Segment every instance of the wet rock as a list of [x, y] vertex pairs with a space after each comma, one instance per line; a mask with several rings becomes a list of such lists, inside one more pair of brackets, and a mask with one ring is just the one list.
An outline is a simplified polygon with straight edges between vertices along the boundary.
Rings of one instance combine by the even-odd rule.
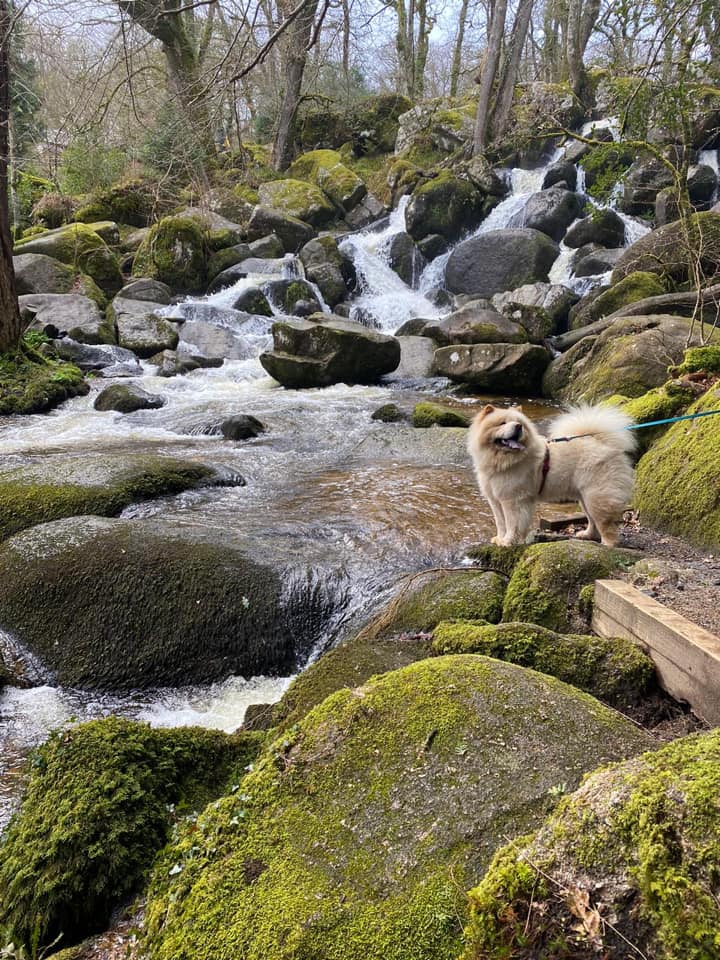
[[177, 330], [169, 320], [157, 315], [157, 310], [162, 308], [157, 304], [141, 300], [127, 299], [117, 296], [108, 309], [108, 319], [114, 324], [120, 345], [131, 350], [142, 358], [147, 358], [160, 351], [167, 349], [175, 349], [179, 339]]
[[656, 159], [652, 159], [648, 161], [636, 161], [626, 175], [624, 182], [624, 190], [621, 204], [624, 211], [630, 214], [640, 214], [652, 212], [657, 195], [662, 189], [672, 186], [674, 182], [673, 175], [663, 163]]
[[388, 262], [390, 266], [407, 285], [411, 287], [415, 285], [427, 263], [409, 234], [402, 231], [392, 236], [387, 247]]
[[400, 346], [396, 339], [369, 329], [356, 322], [321, 314], [308, 319], [278, 321], [273, 326], [274, 351], [260, 355], [260, 361], [267, 372], [284, 386], [295, 388], [328, 386], [334, 383], [373, 383], [397, 368], [400, 361]]
[[[236, 673], [247, 677], [293, 669], [298, 640], [282, 624], [280, 580], [276, 572], [248, 558], [228, 535], [221, 544], [211, 541], [207, 532], [148, 521], [128, 521], [84, 517], [58, 521], [19, 533], [0, 547], [0, 568], [5, 586], [0, 604], [0, 621], [57, 674], [58, 681], [69, 686], [111, 689], [208, 682]], [[96, 618], [80, 611], [103, 610], [101, 627]]]
[[396, 337], [421, 336], [426, 326], [434, 321], [422, 318], [412, 318], [401, 325], [397, 330], [395, 334]]
[[248, 359], [253, 353], [253, 347], [240, 332], [200, 319], [187, 321], [180, 329], [179, 353], [188, 355], [196, 360], [203, 358], [208, 361], [217, 361], [219, 366], [224, 359], [239, 360]]
[[568, 227], [582, 212], [585, 202], [577, 193], [555, 187], [533, 194], [522, 211], [510, 220], [508, 227], [526, 228], [540, 231], [558, 243], [563, 237]]
[[[248, 243], [239, 243], [222, 249], [214, 253], [209, 257], [207, 267], [207, 276], [210, 281], [214, 280], [217, 275], [248, 258], [254, 255]], [[279, 247], [279, 253], [272, 255], [282, 256], [283, 252], [282, 244], [277, 240]]]
[[441, 320], [428, 321], [422, 329], [421, 335], [433, 339], [440, 347], [452, 344], [501, 343], [527, 343], [527, 334], [522, 326], [493, 309], [487, 309], [476, 302], [472, 301]]
[[546, 349], [538, 345], [494, 343], [496, 344], [457, 345], [441, 348], [435, 352], [435, 368], [437, 373], [457, 382], [466, 383], [493, 393], [538, 396], [540, 391], [543, 374], [550, 361], [550, 355]]
[[250, 252], [247, 257], [263, 259], [274, 259], [283, 257], [285, 251], [283, 243], [280, 237], [276, 233], [272, 233], [252, 241], [249, 245]]
[[419, 379], [432, 376], [434, 371], [434, 353], [437, 345], [429, 338], [422, 336], [396, 336], [401, 350], [400, 362], [393, 374], [394, 379]]
[[168, 306], [172, 300], [172, 291], [168, 285], [159, 281], [145, 278], [140, 278], [131, 281], [123, 287], [119, 294], [120, 298], [147, 301]]
[[718, 183], [717, 174], [713, 168], [705, 164], [697, 164], [691, 166], [688, 171], [687, 182], [688, 194], [692, 203], [700, 205], [709, 203], [713, 199]]
[[[298, 954], [358, 960], [397, 960], [406, 955], [409, 936], [416, 960], [460, 955], [468, 877], [481, 875], [500, 837], [515, 835], [543, 819], [551, 789], [561, 782], [574, 786], [591, 765], [639, 752], [650, 744], [649, 736], [577, 690], [534, 672], [481, 657], [447, 657], [423, 661], [374, 679], [358, 690], [338, 692], [316, 708], [262, 756], [242, 785], [242, 797], [209, 806], [192, 832], [184, 827], [156, 865], [147, 907], [143, 948], [160, 960], [176, 957], [181, 940], [190, 957], [204, 952], [260, 958], [256, 944], [262, 938], [264, 955], [280, 955], [289, 941]], [[382, 875], [382, 897], [376, 884]]]
[[78, 342], [68, 337], [65, 337], [54, 341], [53, 346], [57, 354], [60, 358], [71, 362], [82, 370], [87, 371], [91, 370], [98, 371], [114, 365], [126, 365], [134, 371], [133, 375], [140, 375], [142, 370], [136, 356], [132, 351], [113, 345], [89, 345]]
[[288, 279], [271, 281], [265, 285], [265, 292], [270, 302], [282, 312], [291, 315], [295, 312], [296, 304], [301, 301], [309, 302], [312, 306], [312, 312], [321, 310], [321, 306], [311, 286], [307, 281], [300, 279]]
[[552, 164], [548, 169], [543, 180], [541, 189], [544, 190], [564, 182], [565, 188], [574, 191], [577, 184], [577, 170], [574, 162], [570, 162], [567, 160]]
[[537, 283], [522, 286], [513, 291], [497, 294], [492, 299], [493, 306], [507, 317], [524, 327], [531, 342], [540, 342], [549, 335], [565, 328], [571, 306], [578, 300], [578, 296], [564, 285]]
[[356, 282], [356, 274], [353, 262], [339, 250], [336, 240], [332, 237], [326, 236], [311, 241], [301, 249], [300, 258], [305, 269], [305, 277], [318, 286], [327, 304], [332, 308], [345, 298], [350, 290], [354, 289]]
[[174, 350], [166, 349], [148, 358], [148, 362], [157, 367], [155, 374], [161, 377], [171, 377], [188, 373], [205, 366], [210, 367], [222, 365], [222, 360], [218, 359], [206, 358], [188, 353], [179, 353]]
[[550, 268], [559, 254], [559, 247], [544, 234], [533, 229], [503, 229], [486, 233], [461, 243], [453, 250], [446, 267], [446, 282], [449, 290], [456, 294], [470, 294], [480, 297], [486, 297], [530, 283], [547, 281]]
[[388, 403], [382, 405], [373, 412], [371, 416], [371, 420], [376, 420], [387, 423], [404, 422], [408, 420], [408, 416], [394, 403]]
[[449, 171], [443, 171], [437, 176], [415, 188], [405, 212], [407, 231], [416, 242], [432, 234], [439, 234], [447, 241], [454, 241], [465, 231], [477, 226], [488, 211], [487, 196], [468, 181], [457, 178]]
[[52, 339], [61, 338], [67, 336], [76, 341], [89, 344], [113, 344], [117, 342], [114, 325], [111, 317], [106, 318], [96, 303], [87, 297], [71, 294], [30, 294], [19, 297], [21, 315], [31, 323], [33, 328], [41, 330]]
[[378, 198], [371, 194], [367, 194], [360, 203], [345, 215], [345, 221], [352, 230], [358, 230], [368, 226], [373, 223], [380, 217], [387, 212], [387, 208]]
[[310, 224], [291, 216], [258, 204], [254, 209], [247, 228], [247, 235], [251, 248], [254, 241], [261, 240], [272, 234], [279, 238], [286, 252], [294, 253], [317, 234]]
[[655, 226], [660, 227], [676, 221], [680, 218], [680, 207], [676, 190], [671, 186], [660, 191], [657, 195], [655, 203]]
[[604, 250], [598, 250], [579, 259], [573, 268], [573, 276], [580, 278], [604, 274], [612, 270], [624, 252], [624, 248]]
[[417, 248], [423, 257], [428, 261], [430, 261], [447, 252], [448, 248], [448, 244], [444, 237], [439, 234], [430, 234], [417, 242]]
[[234, 301], [232, 305], [232, 309], [250, 314], [269, 317], [273, 315], [270, 305], [264, 293], [257, 287], [249, 287], [242, 291]]
[[591, 215], [582, 219], [569, 229], [564, 239], [565, 245], [572, 248], [577, 248], [589, 243], [595, 243], [610, 248], [622, 247], [625, 240], [625, 225], [621, 218], [611, 209], [593, 211]]
[[229, 417], [222, 421], [220, 427], [223, 438], [227, 440], [238, 441], [254, 438], [265, 432], [266, 428], [258, 419], [250, 415], [239, 414]]
[[72, 266], [44, 254], [20, 254], [13, 257], [17, 295], [36, 294], [67, 294], [72, 290], [75, 279], [75, 271]]
[[136, 384], [128, 384], [126, 385], [113, 385], [103, 390], [96, 398], [93, 405], [95, 410], [104, 411], [116, 411], [122, 413], [129, 413], [143, 409], [158, 409], [165, 405], [166, 399], [161, 396], [148, 393]]
[[213, 294], [234, 285], [237, 281], [248, 277], [248, 272], [244, 264], [247, 261], [242, 261], [223, 270], [213, 278], [207, 289], [207, 295]]
[[[564, 160], [576, 165], [591, 149], [590, 145], [577, 140], [569, 140], [565, 148]], [[602, 142], [611, 142], [613, 138], [611, 131], [606, 127], [600, 128], [593, 128], [587, 137]]]

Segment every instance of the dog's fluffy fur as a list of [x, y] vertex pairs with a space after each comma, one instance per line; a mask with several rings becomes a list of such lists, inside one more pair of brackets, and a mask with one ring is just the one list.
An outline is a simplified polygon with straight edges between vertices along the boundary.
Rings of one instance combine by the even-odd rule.
[[[491, 541], [502, 546], [532, 541], [531, 529], [536, 501], [561, 502], [578, 500], [588, 518], [588, 528], [577, 535], [584, 539], [601, 540], [603, 544], [616, 545], [618, 537], [618, 523], [631, 496], [633, 483], [632, 453], [635, 447], [634, 433], [623, 429], [634, 422], [615, 407], [578, 406], [552, 422], [549, 438], [591, 434], [587, 437], [549, 444], [518, 406], [504, 409], [488, 405], [476, 415], [469, 429], [468, 449], [472, 457], [480, 490], [491, 506], [497, 527], [497, 536]], [[547, 449], [550, 453], [549, 467], [543, 485], [543, 465]]]

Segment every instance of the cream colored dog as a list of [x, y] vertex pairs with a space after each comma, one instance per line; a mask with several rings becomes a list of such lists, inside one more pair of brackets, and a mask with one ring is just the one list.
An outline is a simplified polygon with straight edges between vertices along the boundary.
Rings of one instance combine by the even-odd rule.
[[579, 501], [588, 519], [588, 526], [578, 537], [615, 545], [618, 539], [618, 524], [631, 496], [633, 484], [632, 453], [635, 447], [635, 436], [626, 429], [634, 422], [615, 407], [578, 406], [553, 421], [548, 439], [584, 435], [566, 442], [548, 443], [519, 407], [501, 409], [488, 404], [476, 415], [469, 429], [468, 449], [472, 457], [480, 490], [491, 506], [497, 529], [493, 544], [508, 545], [530, 542], [535, 505], [538, 501], [553, 502]]

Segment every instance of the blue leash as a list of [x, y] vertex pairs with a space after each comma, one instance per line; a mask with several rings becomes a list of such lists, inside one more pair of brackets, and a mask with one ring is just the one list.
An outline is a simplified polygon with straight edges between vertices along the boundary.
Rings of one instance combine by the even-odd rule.
[[[686, 420], [692, 420], [713, 415], [720, 414], [720, 408], [714, 410], [701, 412], [637, 424], [627, 425], [619, 430], [637, 430], [655, 426], [673, 423]], [[599, 435], [597, 433], [593, 434], [589, 433], [566, 437], [548, 438], [547, 443], [564, 442], [580, 438]], [[620, 432], [618, 431], [603, 431], [606, 432]]]

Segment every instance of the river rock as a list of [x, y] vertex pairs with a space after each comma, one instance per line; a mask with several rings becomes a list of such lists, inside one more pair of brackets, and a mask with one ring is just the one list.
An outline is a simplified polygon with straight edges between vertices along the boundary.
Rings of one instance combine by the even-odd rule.
[[551, 188], [532, 194], [523, 210], [511, 219], [508, 226], [538, 230], [557, 242], [561, 240], [570, 224], [581, 214], [585, 201], [576, 193], [556, 187]]
[[522, 286], [512, 291], [496, 294], [492, 299], [493, 306], [513, 321], [521, 325], [526, 331], [531, 341], [539, 342], [566, 326], [568, 315], [571, 307], [578, 300], [578, 296], [567, 287], [558, 284], [536, 283]]
[[387, 212], [387, 207], [376, 197], [372, 194], [368, 193], [359, 204], [345, 215], [345, 221], [352, 231], [362, 229], [374, 223], [380, 217]]
[[221, 423], [220, 428], [223, 438], [227, 440], [237, 441], [241, 440], [252, 439], [265, 432], [266, 428], [258, 419], [250, 415], [242, 414], [238, 414], [225, 419]]
[[425, 336], [395, 336], [400, 345], [400, 363], [393, 373], [393, 379], [420, 379], [432, 376], [434, 371], [434, 353], [437, 345]]
[[427, 321], [421, 332], [421, 336], [430, 338], [442, 347], [452, 344], [503, 343], [527, 343], [527, 334], [522, 326], [493, 309], [487, 309], [480, 302], [471, 301], [446, 317], [435, 321]]
[[687, 184], [689, 197], [692, 203], [700, 205], [707, 204], [712, 200], [718, 185], [718, 178], [714, 169], [706, 164], [691, 165], [688, 171]]
[[565, 160], [550, 165], [543, 180], [541, 189], [545, 190], [556, 185], [565, 182], [566, 189], [574, 191], [577, 184], [577, 169], [575, 163]]
[[691, 279], [695, 261], [703, 272], [707, 282], [717, 275], [720, 258], [720, 214], [710, 212], [694, 213], [685, 223], [679, 222], [670, 223], [648, 233], [626, 249], [613, 271], [613, 283], [636, 271], [655, 273], [681, 283]]
[[[235, 265], [243, 260], [253, 256], [250, 245], [246, 243], [238, 243], [217, 251], [209, 257], [207, 267], [207, 274], [208, 280], [212, 281], [221, 272]], [[273, 256], [282, 256], [284, 251], [281, 243], [278, 238], [273, 238], [278, 246], [279, 253], [274, 253]]]
[[337, 382], [354, 383], [375, 383], [384, 375], [393, 372], [400, 363], [400, 345], [395, 338], [367, 328], [356, 322], [321, 314], [308, 319], [281, 320], [273, 324], [274, 351], [260, 355], [260, 361], [267, 372], [284, 386], [298, 388], [327, 386]]
[[68, 294], [72, 290], [75, 280], [75, 271], [72, 266], [44, 254], [18, 254], [13, 257], [17, 295], [38, 294]]
[[95, 302], [87, 297], [73, 294], [30, 294], [19, 297], [20, 313], [32, 323], [32, 328], [44, 331], [52, 340], [67, 336], [76, 341], [89, 344], [116, 344], [116, 334], [111, 316], [106, 318]]
[[387, 255], [389, 265], [408, 286], [414, 287], [427, 262], [408, 233], [401, 231], [390, 238], [385, 251]]
[[412, 238], [418, 241], [431, 234], [438, 234], [450, 241], [454, 241], [464, 232], [477, 226], [488, 211], [487, 196], [467, 180], [457, 178], [450, 171], [444, 170], [435, 177], [415, 188], [405, 212], [406, 228]]
[[78, 342], [68, 337], [64, 337], [53, 341], [53, 349], [61, 359], [69, 361], [84, 371], [98, 371], [115, 366], [124, 366], [134, 376], [142, 375], [142, 369], [135, 354], [131, 351], [114, 345], [89, 345]]
[[316, 232], [310, 224], [274, 209], [259, 205], [254, 208], [247, 230], [248, 241], [256, 241], [273, 234], [279, 237], [286, 252], [294, 253], [315, 236]]
[[551, 359], [547, 350], [539, 345], [494, 343], [496, 344], [457, 345], [441, 348], [435, 352], [435, 367], [437, 373], [457, 382], [466, 383], [493, 393], [525, 395], [539, 395], [543, 374]]
[[200, 358], [221, 363], [224, 359], [239, 360], [247, 359], [254, 354], [254, 347], [239, 333], [224, 326], [198, 319], [188, 321], [180, 328], [180, 340], [178, 344], [178, 352], [192, 357], [196, 360]]
[[114, 323], [120, 345], [132, 350], [140, 357], [147, 358], [164, 349], [175, 349], [179, 339], [177, 330], [168, 320], [157, 315], [159, 305], [152, 302], [125, 298], [117, 296], [108, 309], [108, 319]]
[[147, 301], [163, 305], [169, 305], [172, 301], [172, 291], [168, 285], [158, 280], [139, 278], [131, 281], [122, 288], [118, 296], [124, 299]]
[[675, 178], [665, 165], [655, 158], [647, 161], [636, 161], [627, 172], [624, 181], [624, 189], [621, 207], [628, 214], [640, 214], [652, 212], [657, 195], [662, 189], [672, 186]]
[[486, 658], [459, 656], [425, 660], [373, 679], [358, 690], [339, 690], [285, 734], [284, 761], [293, 775], [278, 771], [276, 755], [268, 748], [242, 783], [240, 798], [208, 806], [192, 832], [184, 826], [157, 864], [145, 915], [144, 947], [159, 960], [177, 956], [176, 945], [181, 937], [190, 957], [201, 953], [261, 957], [254, 946], [262, 935], [264, 956], [280, 956], [289, 941], [299, 955], [362, 960], [397, 960], [406, 955], [409, 936], [415, 960], [460, 956], [469, 878], [482, 875], [498, 842], [542, 821], [552, 788], [561, 782], [574, 786], [592, 765], [635, 754], [652, 744], [649, 735], [577, 690], [534, 672]]
[[148, 393], [136, 384], [123, 384], [108, 387], [98, 394], [93, 405], [95, 410], [104, 411], [116, 411], [122, 413], [129, 413], [144, 409], [158, 409], [164, 406], [167, 401], [164, 397]]
[[574, 276], [579, 278], [600, 275], [611, 271], [615, 266], [624, 252], [624, 248], [616, 248], [618, 249], [598, 250], [578, 259], [573, 268], [572, 272]]
[[58, 260], [91, 277], [105, 294], [113, 295], [122, 287], [123, 281], [117, 259], [104, 242], [90, 227], [82, 223], [73, 223], [17, 243], [14, 250], [14, 254], [42, 254]]
[[448, 251], [448, 243], [445, 238], [438, 234], [430, 234], [417, 242], [417, 248], [426, 261], [430, 261], [442, 255]]
[[273, 315], [272, 309], [265, 295], [259, 287], [248, 287], [241, 291], [233, 303], [231, 309], [255, 315], [269, 317]]
[[625, 225], [621, 218], [612, 209], [595, 210], [590, 216], [584, 218], [576, 223], [568, 230], [564, 240], [565, 245], [572, 248], [577, 248], [589, 243], [596, 243], [602, 246], [610, 248], [622, 247], [625, 240]]
[[534, 229], [503, 229], [485, 233], [461, 243], [451, 253], [446, 269], [446, 282], [449, 290], [456, 294], [471, 294], [478, 297], [491, 297], [497, 293], [515, 289], [525, 284], [547, 281], [550, 268], [559, 254], [559, 247], [544, 234]]
[[270, 302], [283, 313], [291, 315], [295, 312], [296, 306], [301, 300], [311, 303], [311, 312], [320, 311], [321, 307], [314, 290], [306, 280], [300, 279], [285, 279], [271, 281], [265, 285], [265, 292]]
[[299, 255], [305, 269], [305, 277], [318, 286], [327, 304], [333, 309], [355, 287], [356, 279], [355, 267], [350, 259], [340, 251], [334, 237], [324, 236], [312, 240], [303, 247]]
[[[0, 572], [4, 585], [0, 606], [0, 624], [13, 631], [57, 676], [58, 681], [69, 686], [111, 689], [210, 682], [235, 674], [250, 676], [293, 670], [302, 641], [283, 620], [280, 578], [276, 572], [248, 558], [226, 530], [220, 543], [198, 530], [150, 521], [114, 520], [85, 516], [46, 524], [16, 535], [0, 547]], [[102, 621], [92, 613], [102, 609]]]

